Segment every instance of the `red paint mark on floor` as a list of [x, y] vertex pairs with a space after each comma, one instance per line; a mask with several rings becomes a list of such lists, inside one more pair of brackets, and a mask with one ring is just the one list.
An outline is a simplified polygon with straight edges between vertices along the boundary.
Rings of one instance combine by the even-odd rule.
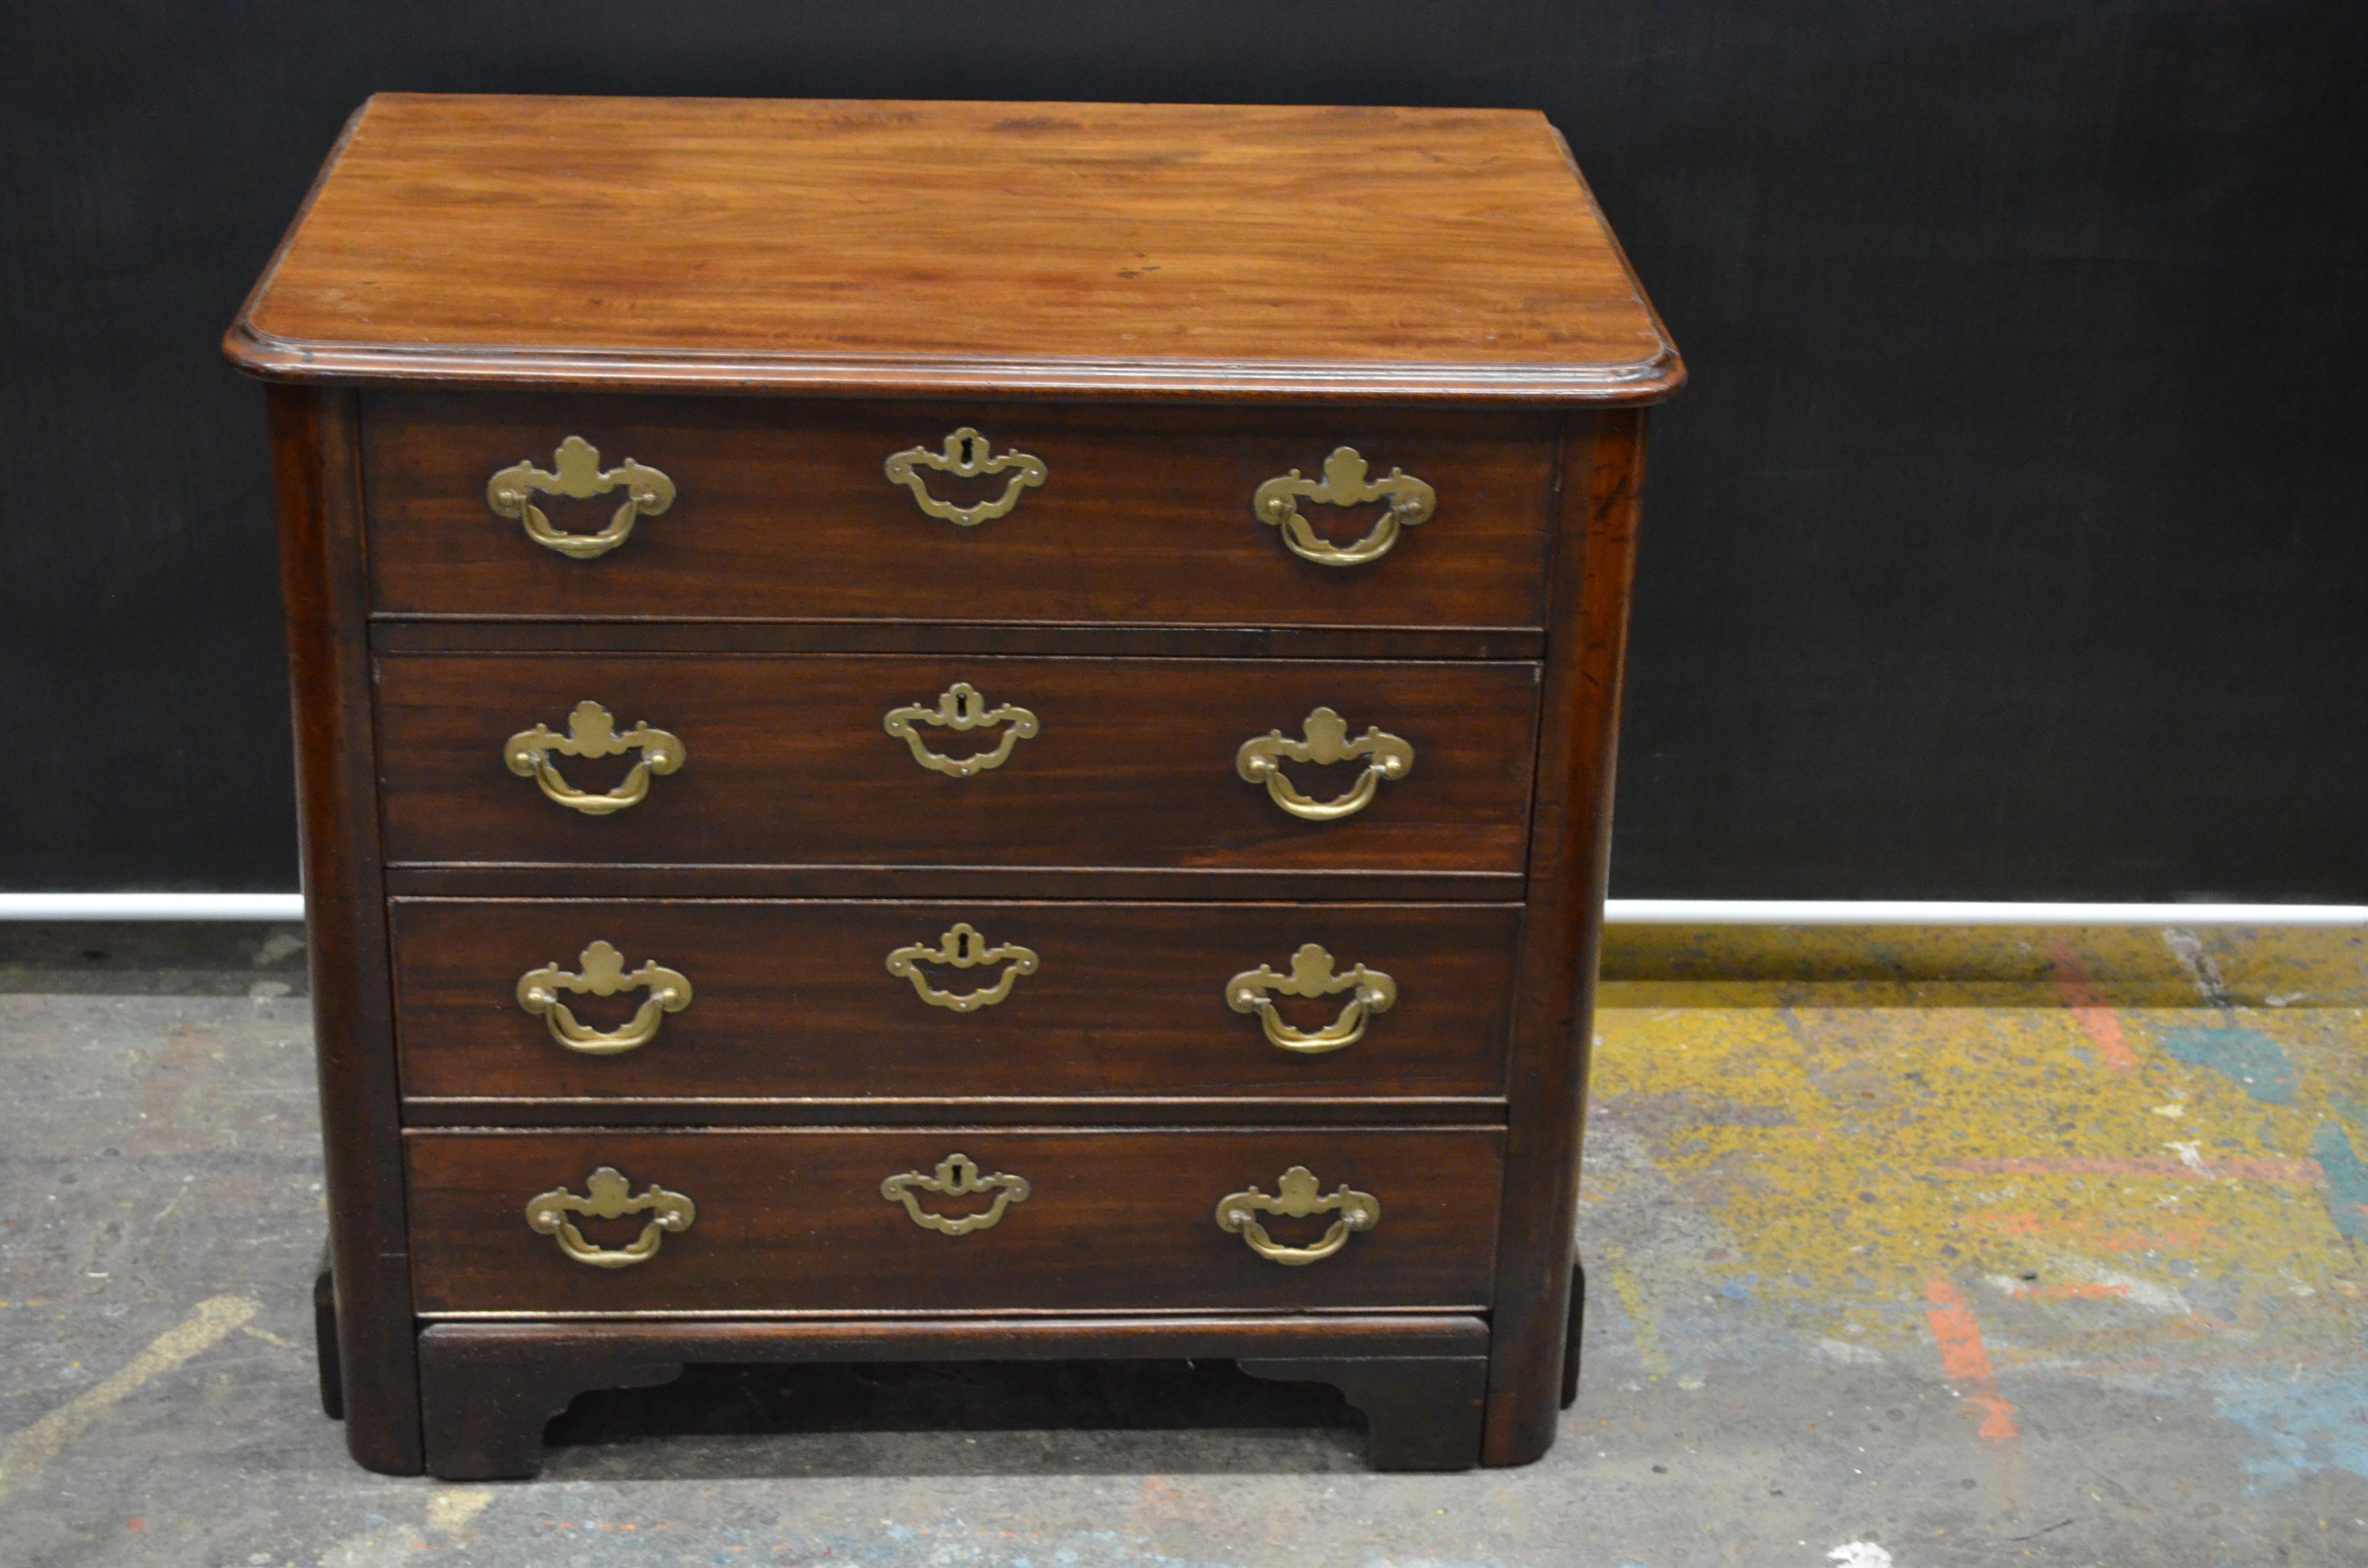
[[2314, 1187], [2325, 1186], [2325, 1174], [2316, 1160], [2243, 1156], [2205, 1160], [2201, 1168], [2169, 1158], [2062, 1157], [1969, 1158], [1945, 1162], [1938, 1168], [1947, 1175], [2084, 1176], [2179, 1180], [2238, 1179]]
[[2128, 1284], [2103, 1284], [2074, 1283], [2070, 1284], [2018, 1287], [2010, 1292], [2014, 1299], [2039, 1301], [2127, 1299], [2132, 1291]]
[[1977, 1435], [1987, 1441], [2004, 1442], [2019, 1437], [2011, 1404], [2000, 1396], [1975, 1317], [1963, 1297], [1946, 1280], [1933, 1279], [1926, 1285], [1927, 1316], [1947, 1378], [1960, 1386], [1964, 1402], [1983, 1413]]
[[2203, 1222], [2163, 1220], [2141, 1226], [2119, 1224], [2096, 1217], [2044, 1214], [2034, 1211], [1968, 1211], [1960, 1217], [1964, 1223], [2007, 1236], [2059, 1239], [2086, 1251], [2103, 1250], [2123, 1252], [2173, 1251], [2212, 1244], [2216, 1238], [2214, 1228]]
[[2058, 989], [2096, 1052], [2111, 1071], [2127, 1071], [2137, 1064], [2116, 1015], [2094, 984], [2082, 959], [2068, 942], [2057, 941], [2047, 951], [2055, 971]]

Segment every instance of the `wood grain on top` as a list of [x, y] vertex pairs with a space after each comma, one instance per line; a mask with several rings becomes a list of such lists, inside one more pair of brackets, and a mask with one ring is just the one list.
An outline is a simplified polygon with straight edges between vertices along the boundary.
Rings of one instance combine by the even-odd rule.
[[1675, 391], [1682, 368], [1554, 129], [1536, 112], [1494, 110], [379, 95], [357, 115], [288, 239], [224, 341], [234, 364], [274, 380], [889, 393], [961, 389], [1159, 395], [1441, 396], [1644, 403]]

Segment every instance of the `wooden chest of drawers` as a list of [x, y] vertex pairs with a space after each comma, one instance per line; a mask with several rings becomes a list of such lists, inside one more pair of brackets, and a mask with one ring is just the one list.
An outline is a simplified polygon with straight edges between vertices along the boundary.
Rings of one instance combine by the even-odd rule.
[[380, 97], [359, 113], [224, 347], [271, 388], [333, 1227], [324, 1311], [324, 1387], [363, 1464], [460, 1478], [531, 1472], [544, 1421], [584, 1389], [664, 1381], [689, 1361], [821, 1358], [1229, 1356], [1260, 1375], [1336, 1382], [1369, 1416], [1379, 1467], [1520, 1463], [1544, 1451], [1568, 1378], [1576, 1173], [1645, 405], [1676, 390], [1680, 365], [1551, 127], [1513, 112]]

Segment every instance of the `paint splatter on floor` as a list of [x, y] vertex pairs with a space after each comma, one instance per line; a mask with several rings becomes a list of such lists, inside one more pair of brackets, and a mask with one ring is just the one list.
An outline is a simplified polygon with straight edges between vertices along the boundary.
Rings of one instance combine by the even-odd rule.
[[2295, 1102], [2294, 1071], [2277, 1040], [2250, 1028], [2166, 1028], [2156, 1035], [2156, 1043], [2167, 1055], [2188, 1065], [2210, 1068], [2241, 1087], [2249, 1097], [2265, 1104], [2290, 1106]]
[[[1695, 1216], [1646, 1246], [1626, 1235], [1618, 1301], [1652, 1335], [1648, 1372], [1681, 1376], [1789, 1358], [1930, 1365], [1949, 1381], [1980, 1441], [2013, 1442], [2017, 1381], [2039, 1373], [2140, 1390], [2174, 1376], [2212, 1381], [2237, 1464], [2263, 1487], [2326, 1470], [2368, 1477], [2368, 962], [2362, 933], [1907, 932], [1630, 932], [1608, 960], [1593, 1085], [1588, 1214], [1607, 1214], [1642, 1180], [1664, 1188]], [[1747, 1280], [1753, 1315], [1708, 1335], [1667, 1301], [1708, 1296]]]
[[1108, 1392], [893, 1424], [834, 1424], [609, 1439], [581, 1405], [539, 1482], [459, 1488], [359, 1470], [313, 1394], [310, 1291], [321, 1233], [321, 1167], [298, 945], [259, 933], [0, 933], [0, 1048], [17, 1092], [0, 1098], [0, 1561], [34, 1568], [180, 1568], [187, 1563], [643, 1567], [662, 1562], [1048, 1568], [1945, 1568], [1997, 1563], [2090, 1568], [2353, 1568], [2368, 1560], [2368, 933], [1668, 931], [1611, 933], [1579, 1235], [1590, 1272], [1581, 1394], [1538, 1464], [1441, 1476], [1367, 1474], [1360, 1432], [1338, 1423], [1197, 1429], [1115, 1420]]

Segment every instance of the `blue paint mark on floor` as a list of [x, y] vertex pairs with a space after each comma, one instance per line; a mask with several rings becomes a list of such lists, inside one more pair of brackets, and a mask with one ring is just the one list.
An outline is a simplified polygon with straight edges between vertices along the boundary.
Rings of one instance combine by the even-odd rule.
[[2339, 1232], [2355, 1240], [2368, 1241], [2368, 1163], [2362, 1162], [2340, 1126], [2331, 1122], [2321, 1125], [2314, 1137], [2313, 1153], [2325, 1174], [2327, 1197], [2330, 1216]]
[[2264, 1035], [2242, 1028], [2175, 1028], [2161, 1033], [2157, 1041], [2165, 1051], [2181, 1062], [2215, 1071], [2240, 1085], [2257, 1102], [2289, 1106], [2294, 1102], [2295, 1081], [2293, 1067], [2279, 1042]]
[[2314, 1369], [2305, 1379], [2248, 1377], [2223, 1379], [2216, 1385], [2218, 1414], [2249, 1432], [2262, 1446], [2238, 1457], [2242, 1470], [2253, 1480], [2254, 1488], [2284, 1486], [2331, 1468], [2368, 1477], [2368, 1369]]

